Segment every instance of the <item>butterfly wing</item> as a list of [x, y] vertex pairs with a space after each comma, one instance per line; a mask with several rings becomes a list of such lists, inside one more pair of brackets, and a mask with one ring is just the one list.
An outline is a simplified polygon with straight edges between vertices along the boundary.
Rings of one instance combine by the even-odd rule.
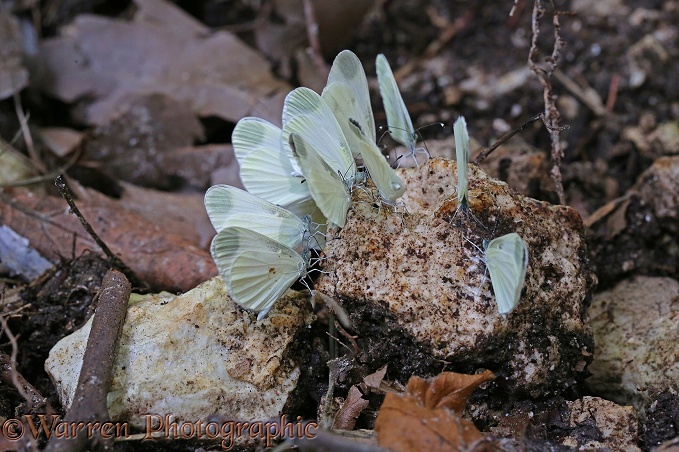
[[283, 112], [283, 139], [289, 143], [290, 134], [294, 133], [302, 136], [309, 145], [314, 148], [320, 157], [332, 168], [346, 174], [353, 180], [355, 173], [355, 164], [348, 144], [340, 126], [332, 112], [321, 96], [307, 88], [297, 88], [287, 95], [285, 100]]
[[381, 153], [375, 142], [375, 128], [366, 76], [359, 59], [351, 51], [345, 50], [340, 53], [334, 61], [328, 78], [328, 82], [321, 96], [333, 112], [342, 130], [354, 157], [361, 157], [381, 195], [393, 201], [402, 195], [405, 187], [402, 181]]
[[291, 248], [295, 249], [302, 244], [306, 227], [301, 219], [292, 213], [252, 194], [238, 188], [226, 185], [216, 185], [209, 188], [205, 195], [205, 206], [212, 223], [218, 233], [224, 229], [231, 227], [241, 227], [246, 228], [268, 237]]
[[241, 180], [248, 191], [275, 204], [284, 205], [311, 198], [307, 186], [301, 183], [301, 177], [296, 177], [292, 174], [299, 173], [290, 160], [291, 155], [287, 151], [281, 140], [281, 129], [263, 119], [248, 117], [240, 120], [233, 131], [232, 140], [235, 155], [239, 162]]
[[347, 212], [351, 201], [351, 197], [345, 183], [339, 171], [332, 168], [319, 154], [315, 148], [300, 135], [294, 133], [290, 135], [293, 154], [298, 160], [303, 173], [307, 181], [312, 196], [318, 207], [329, 221], [341, 227], [345, 225]]
[[[335, 115], [345, 135], [353, 154], [357, 156], [357, 140], [366, 140], [374, 142], [376, 138], [376, 131], [366, 76], [360, 61], [352, 51], [344, 50], [338, 54], [334, 61], [329, 74], [327, 84], [323, 91], [321, 96]], [[358, 137], [349, 133], [349, 118], [360, 125], [364, 136]]]
[[457, 168], [458, 190], [457, 196], [458, 198], [458, 205], [466, 209], [468, 205], [468, 173], [469, 151], [469, 137], [465, 119], [461, 116], [454, 124], [454, 132], [456, 151]]
[[486, 261], [495, 295], [499, 313], [504, 316], [508, 314], [518, 305], [525, 279], [528, 261], [528, 249], [522, 238], [517, 233], [511, 233], [492, 240], [488, 245], [485, 251]]
[[405, 185], [402, 180], [391, 167], [374, 143], [363, 142], [359, 148], [361, 156], [370, 176], [382, 197], [394, 201], [403, 195], [405, 189]]
[[411, 153], [414, 151], [416, 144], [416, 136], [411, 119], [397, 85], [391, 68], [385, 56], [381, 54], [377, 56], [376, 63], [377, 77], [381, 95], [387, 117], [388, 124], [391, 135], [394, 139], [407, 147]]
[[262, 319], [269, 311], [275, 302], [306, 271], [306, 263], [298, 253], [286, 246], [259, 233], [241, 227], [229, 227], [220, 231], [212, 241], [211, 252], [219, 271], [225, 282], [230, 296], [241, 307], [259, 312], [258, 320]]

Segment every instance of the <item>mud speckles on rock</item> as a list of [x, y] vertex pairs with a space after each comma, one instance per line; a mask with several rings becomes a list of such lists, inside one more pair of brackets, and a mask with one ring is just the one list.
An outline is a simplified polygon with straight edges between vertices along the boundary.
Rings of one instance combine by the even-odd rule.
[[[290, 290], [276, 303], [266, 319], [258, 322], [255, 314], [243, 310], [229, 299], [223, 280], [217, 277], [180, 296], [164, 293], [142, 296], [133, 294], [120, 341], [120, 347], [114, 367], [114, 376], [108, 398], [109, 410], [112, 420], [127, 420], [132, 425], [143, 429], [146, 414], [171, 415], [179, 421], [205, 419], [214, 413], [225, 413], [232, 419], [265, 419], [279, 416], [287, 404], [300, 403], [291, 396], [296, 390], [304, 363], [308, 356], [305, 340], [294, 340], [305, 331], [311, 319], [307, 298]], [[57, 388], [64, 407], [69, 405], [75, 390], [91, 322], [83, 328], [59, 342], [51, 351], [46, 367]]]
[[[581, 376], [594, 351], [586, 313], [592, 284], [579, 215], [567, 207], [550, 205], [515, 194], [506, 184], [490, 178], [472, 165], [469, 172], [469, 189], [472, 218], [456, 208], [456, 164], [448, 160], [432, 159], [418, 169], [399, 170], [407, 188], [403, 198], [408, 213], [379, 212], [361, 198], [366, 194], [356, 189], [355, 202], [345, 227], [334, 240], [327, 240], [325, 270], [330, 272], [319, 279], [317, 288], [339, 300], [350, 316], [360, 341], [376, 345], [366, 353], [376, 367], [389, 362], [389, 369], [405, 382], [411, 373], [427, 376], [444, 369], [465, 372], [488, 367], [500, 377], [493, 384], [510, 393], [521, 392], [536, 396], [563, 391]], [[510, 232], [518, 232], [528, 245], [530, 255], [525, 287], [518, 307], [506, 319], [499, 315], [483, 259], [482, 242]], [[388, 236], [389, 250], [378, 249]]]

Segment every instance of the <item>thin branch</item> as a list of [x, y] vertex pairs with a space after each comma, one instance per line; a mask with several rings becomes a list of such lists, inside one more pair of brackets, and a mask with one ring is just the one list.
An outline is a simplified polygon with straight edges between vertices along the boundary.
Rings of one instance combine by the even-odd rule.
[[559, 13], [555, 9], [554, 1], [550, 0], [553, 12], [552, 19], [554, 30], [554, 44], [551, 55], [544, 60], [548, 63], [545, 69], [537, 64], [538, 53], [537, 41], [540, 34], [540, 21], [546, 11], [542, 5], [542, 0], [534, 0], [534, 6], [532, 18], [532, 30], [531, 47], [529, 53], [528, 64], [531, 70], [535, 73], [543, 87], [543, 97], [545, 108], [544, 121], [549, 130], [552, 148], [552, 167], [550, 174], [555, 185], [560, 204], [565, 204], [565, 196], [563, 188], [560, 166], [563, 155], [563, 150], [561, 146], [559, 131], [560, 115], [556, 105], [556, 97], [553, 93], [552, 85], [550, 79], [556, 69], [564, 42], [560, 35]]
[[76, 205], [65, 182], [63, 175], [58, 175], [55, 180], [55, 184], [60, 193], [69, 206], [71, 211], [79, 220], [83, 227], [105, 254], [114, 266], [120, 269], [135, 287], [147, 287], [146, 284], [139, 280], [134, 273], [118, 256], [114, 254], [96, 233], [79, 210]]
[[15, 112], [20, 122], [20, 126], [29, 155], [34, 166], [41, 174], [46, 174], [47, 169], [36, 151], [30, 131], [28, 128], [28, 119], [23, 110], [20, 94], [17, 91], [14, 95]]
[[536, 115], [517, 128], [510, 131], [506, 133], [497, 140], [494, 144], [487, 148], [482, 151], [476, 158], [473, 163], [478, 166], [482, 161], [486, 159], [489, 155], [501, 145], [507, 141], [516, 134], [520, 132], [534, 122], [542, 117], [542, 112], [541, 114]]
[[[64, 423], [79, 422], [97, 422], [101, 424], [110, 420], [107, 403], [107, 396], [113, 377], [113, 367], [118, 350], [119, 340], [126, 316], [128, 303], [131, 292], [131, 285], [124, 275], [116, 270], [109, 270], [104, 277], [91, 327], [75, 394], [70, 408], [64, 419]], [[87, 431], [82, 431], [74, 438], [63, 438], [53, 437], [46, 448], [45, 452], [52, 452], [90, 450], [113, 450], [113, 438], [103, 438], [96, 429], [90, 438]]]

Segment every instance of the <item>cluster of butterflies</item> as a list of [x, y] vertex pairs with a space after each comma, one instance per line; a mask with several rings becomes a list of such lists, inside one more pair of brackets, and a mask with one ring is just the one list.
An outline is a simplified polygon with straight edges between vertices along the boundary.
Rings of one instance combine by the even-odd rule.
[[[225, 185], [212, 186], [205, 195], [205, 206], [217, 234], [211, 244], [211, 253], [232, 299], [242, 307], [258, 312], [258, 320], [264, 318], [275, 302], [296, 280], [305, 278], [311, 261], [312, 250], [321, 250], [325, 243], [325, 229], [329, 223], [344, 228], [353, 187], [371, 178], [381, 201], [392, 205], [404, 192], [404, 183], [381, 152], [376, 142], [376, 132], [366, 75], [358, 57], [350, 51], [343, 51], [335, 58], [326, 85], [321, 95], [307, 88], [296, 88], [285, 99], [282, 118], [282, 129], [260, 118], [248, 117], [240, 120], [233, 131], [232, 143], [240, 168], [241, 179], [247, 191]], [[524, 281], [527, 262], [527, 249], [522, 239], [515, 233], [492, 240], [485, 249], [485, 258], [501, 314], [506, 314], [517, 304]], [[391, 136], [406, 147], [411, 157], [422, 149], [416, 148], [417, 135], [387, 60], [380, 54], [376, 62], [378, 80]], [[458, 162], [458, 200], [462, 209], [468, 209], [467, 176], [469, 140], [464, 119], [460, 118], [454, 127]], [[363, 161], [363, 172], [358, 172], [356, 158]]]

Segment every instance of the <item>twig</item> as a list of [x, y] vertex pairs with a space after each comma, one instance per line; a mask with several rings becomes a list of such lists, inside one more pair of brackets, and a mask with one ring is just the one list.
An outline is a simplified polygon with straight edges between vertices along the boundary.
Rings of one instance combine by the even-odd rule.
[[119, 257], [114, 254], [95, 232], [79, 210], [76, 205], [65, 182], [63, 175], [58, 175], [55, 180], [55, 184], [58, 190], [64, 199], [68, 203], [71, 212], [79, 219], [83, 227], [105, 254], [114, 266], [120, 269], [135, 287], [139, 287], [146, 288], [146, 284], [139, 280], [134, 273]]
[[28, 127], [28, 119], [23, 110], [20, 94], [17, 91], [14, 95], [15, 112], [20, 122], [20, 126], [29, 155], [34, 166], [41, 174], [46, 174], [47, 169], [35, 149], [34, 143]]
[[[429, 43], [423, 54], [424, 59], [436, 56], [444, 46], [448, 44], [452, 39], [468, 26], [475, 13], [475, 8], [469, 7], [458, 17], [451, 23], [447, 21], [433, 24], [440, 29], [439, 36], [433, 41]], [[438, 19], [437, 13], [430, 8], [426, 10], [432, 22]]]
[[612, 112], [616, 102], [617, 98], [619, 84], [621, 77], [617, 74], [613, 74], [609, 87], [608, 95], [606, 103], [606, 112]]
[[319, 36], [319, 27], [315, 16], [315, 12], [312, 0], [303, 0], [304, 11], [305, 17], [307, 34], [310, 45], [312, 58], [322, 79], [327, 79], [329, 72], [322, 55], [322, 53]]
[[553, 12], [552, 20], [554, 29], [554, 44], [551, 55], [545, 59], [548, 67], [542, 68], [537, 63], [538, 51], [537, 42], [540, 32], [540, 20], [546, 11], [542, 5], [542, 0], [534, 0], [534, 7], [532, 17], [532, 30], [531, 47], [529, 52], [528, 63], [530, 68], [537, 76], [543, 87], [543, 99], [545, 107], [544, 121], [549, 130], [552, 148], [552, 167], [550, 174], [555, 185], [560, 204], [565, 204], [565, 197], [560, 169], [561, 161], [563, 157], [563, 151], [561, 147], [559, 130], [560, 115], [556, 105], [556, 96], [554, 95], [550, 78], [556, 69], [560, 56], [560, 51], [564, 44], [559, 32], [560, 31], [559, 14], [555, 9], [554, 1], [550, 0]]
[[501, 145], [507, 141], [516, 134], [523, 130], [538, 119], [542, 118], [542, 113], [541, 113], [533, 117], [517, 128], [506, 133], [502, 136], [491, 146], [485, 149], [478, 155], [474, 161], [474, 164], [478, 166], [482, 161], [486, 158], [496, 149]]
[[608, 112], [606, 108], [603, 104], [600, 97], [596, 91], [589, 86], [581, 87], [560, 70], [556, 69], [554, 72], [554, 77], [570, 92], [588, 107], [598, 116], [605, 116]]
[[10, 342], [12, 350], [10, 356], [0, 351], [0, 380], [8, 385], [12, 384], [27, 403], [28, 413], [35, 413], [43, 409], [49, 413], [53, 413], [54, 411], [47, 401], [17, 370], [17, 361], [18, 345], [15, 337], [9, 328], [4, 316], [0, 316], [0, 321], [3, 330]]
[[[109, 421], [107, 402], [107, 396], [113, 377], [113, 367], [118, 350], [118, 345], [127, 312], [127, 307], [131, 291], [130, 283], [123, 274], [115, 270], [109, 270], [104, 277], [90, 331], [76, 390], [70, 409], [65, 417], [63, 422], [94, 422], [103, 423]], [[81, 431], [73, 438], [63, 438], [53, 437], [46, 448], [45, 452], [75, 451], [84, 450], [89, 445], [89, 450], [113, 450], [113, 439], [100, 436], [98, 431], [94, 430], [90, 438], [87, 431]]]

